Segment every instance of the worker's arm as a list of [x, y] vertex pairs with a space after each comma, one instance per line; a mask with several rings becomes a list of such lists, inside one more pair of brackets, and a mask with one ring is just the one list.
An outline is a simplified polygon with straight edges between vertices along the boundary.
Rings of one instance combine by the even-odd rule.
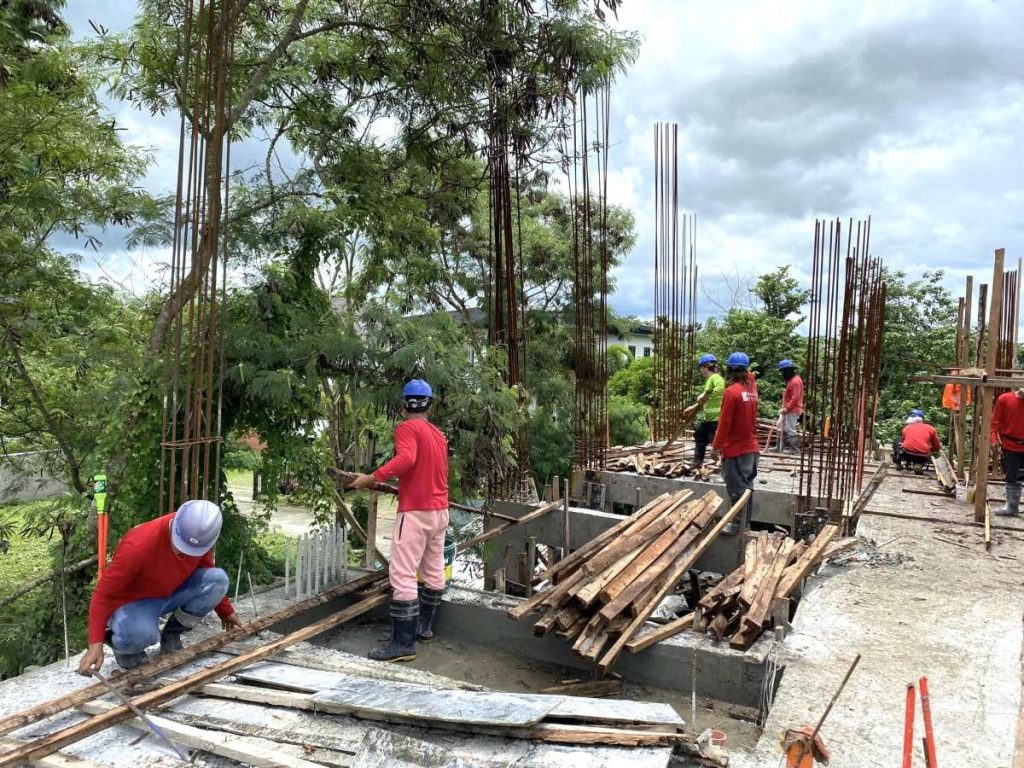
[[999, 435], [1001, 428], [1001, 423], [1004, 418], [1004, 402], [1000, 396], [996, 401], [991, 420], [990, 435], [990, 445], [999, 445]]
[[385, 482], [393, 478], [400, 477], [408, 471], [415, 464], [417, 456], [417, 447], [414, 430], [411, 424], [403, 423], [398, 425], [395, 432], [395, 457], [371, 474], [377, 482]]
[[929, 447], [932, 455], [941, 454], [941, 443], [937, 431], [933, 428], [932, 428], [929, 435]]
[[709, 377], [704, 388], [698, 397], [696, 402], [692, 405], [684, 409], [683, 415], [684, 419], [689, 420], [698, 412], [702, 410], [706, 402], [711, 396], [713, 392], [713, 386]]
[[114, 601], [121, 590], [132, 583], [141, 569], [143, 557], [133, 538], [127, 535], [116, 548], [112, 560], [106, 567], [94, 591], [90, 604], [88, 619], [88, 650], [81, 660], [78, 669], [79, 674], [89, 676], [92, 671], [99, 671], [104, 659], [103, 644], [108, 622], [114, 610]]
[[[214, 609], [217, 614], [221, 619], [222, 624], [222, 628], [226, 630], [234, 626], [242, 626], [241, 622], [230, 600], [226, 594]], [[212, 555], [212, 551], [208, 551], [201, 559], [198, 565], [201, 568], [215, 568], [216, 566]], [[238, 574], [235, 578], [240, 578], [242, 574]]]

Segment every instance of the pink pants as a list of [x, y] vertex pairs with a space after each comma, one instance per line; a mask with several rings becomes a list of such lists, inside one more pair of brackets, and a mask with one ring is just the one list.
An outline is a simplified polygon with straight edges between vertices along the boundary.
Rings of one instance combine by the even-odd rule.
[[393, 591], [393, 599], [397, 601], [415, 600], [418, 596], [416, 572], [418, 568], [427, 587], [437, 590], [443, 590], [445, 585], [444, 570], [444, 538], [449, 519], [448, 510], [411, 511], [398, 513], [392, 538], [389, 578]]

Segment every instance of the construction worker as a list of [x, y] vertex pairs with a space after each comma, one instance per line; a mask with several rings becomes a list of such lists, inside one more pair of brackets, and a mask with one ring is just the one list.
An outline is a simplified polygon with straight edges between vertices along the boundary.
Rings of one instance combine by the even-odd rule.
[[698, 362], [699, 370], [705, 381], [705, 385], [696, 402], [684, 410], [683, 414], [685, 422], [693, 419], [697, 412], [702, 412], [704, 418], [695, 426], [694, 433], [695, 448], [694, 453], [694, 468], [699, 470], [703, 464], [707, 448], [714, 439], [720, 413], [725, 383], [723, 377], [719, 374], [717, 358], [712, 354], [702, 354]]
[[1006, 516], [1015, 516], [1020, 514], [1021, 488], [1019, 474], [1024, 462], [1024, 387], [1015, 391], [1002, 394], [997, 399], [993, 410], [990, 433], [990, 445], [1001, 447], [1001, 463], [1005, 476], [1006, 500], [1004, 506], [993, 511], [995, 515]]
[[[120, 667], [126, 671], [148, 662], [146, 648], [159, 642], [162, 653], [182, 650], [181, 635], [200, 624], [211, 610], [216, 611], [225, 630], [242, 624], [227, 596], [228, 577], [225, 571], [215, 567], [211, 553], [222, 528], [221, 510], [217, 504], [202, 499], [183, 502], [176, 512], [159, 517], [134, 527], [121, 539], [108, 566], [104, 570], [91, 599], [88, 622], [88, 649], [80, 661], [78, 672], [86, 676], [101, 669], [104, 659], [103, 643], [109, 644]], [[161, 632], [159, 618], [170, 615]]]
[[931, 462], [931, 456], [941, 454], [941, 444], [936, 429], [930, 424], [924, 422], [924, 414], [922, 410], [914, 408], [909, 414], [901, 435], [893, 444], [893, 461], [898, 468], [905, 469], [910, 464], [917, 474], [923, 474], [925, 466]]
[[797, 425], [804, 408], [803, 395], [803, 381], [797, 370], [796, 364], [791, 359], [783, 359], [778, 363], [778, 368], [786, 384], [783, 396], [778, 425], [778, 447], [780, 452], [793, 453], [799, 453], [801, 448], [800, 438], [797, 431]]
[[[448, 521], [448, 450], [445, 435], [429, 421], [429, 412], [433, 399], [432, 389], [424, 380], [414, 379], [403, 388], [404, 419], [395, 429], [395, 457], [371, 474], [358, 474], [349, 487], [355, 489], [370, 488], [377, 482], [399, 478], [398, 510], [392, 542], [389, 576], [393, 594], [391, 604], [392, 635], [389, 643], [368, 653], [371, 659], [385, 661], [408, 661], [416, 657], [416, 641], [429, 642], [433, 640], [432, 624], [445, 587], [444, 564], [444, 539]], [[424, 586], [417, 588], [417, 569], [422, 574]]]
[[[750, 361], [748, 355], [742, 352], [734, 352], [727, 357], [726, 372], [726, 385], [713, 446], [720, 452], [723, 462], [723, 474], [728, 494], [733, 503], [737, 502], [746, 490], [753, 492], [757, 471], [759, 452], [757, 425], [759, 398], [757, 386], [753, 376], [749, 373]], [[745, 530], [752, 514], [753, 502], [752, 496], [743, 510], [722, 533], [735, 534]]]

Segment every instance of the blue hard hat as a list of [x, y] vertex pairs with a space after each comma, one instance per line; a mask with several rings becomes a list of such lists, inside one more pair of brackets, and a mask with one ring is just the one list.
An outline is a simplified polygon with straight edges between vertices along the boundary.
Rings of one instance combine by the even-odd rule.
[[920, 409], [914, 409], [911, 410], [909, 415], [912, 417], [924, 418], [924, 412]]
[[712, 354], [702, 354], [699, 359], [698, 367], [702, 367], [709, 363], [717, 363], [718, 361], [716, 356]]
[[421, 379], [411, 379], [404, 387], [402, 393], [403, 398], [416, 397], [416, 398], [425, 397], [433, 398], [432, 389], [428, 383]]
[[180, 506], [171, 522], [171, 539], [175, 548], [184, 554], [197, 557], [205, 555], [215, 544], [219, 536], [223, 521], [221, 511], [218, 505], [206, 500], [188, 500]]
[[732, 352], [727, 359], [727, 366], [734, 368], [747, 368], [750, 364], [749, 356], [743, 352]]
[[787, 358], [782, 360], [778, 364], [778, 369], [783, 370], [787, 368], [797, 368], [795, 362]]

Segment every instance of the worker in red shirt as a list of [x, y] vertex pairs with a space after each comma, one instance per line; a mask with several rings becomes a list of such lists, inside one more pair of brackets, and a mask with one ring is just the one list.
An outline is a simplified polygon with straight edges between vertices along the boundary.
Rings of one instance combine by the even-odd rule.
[[[370, 659], [386, 661], [407, 661], [416, 657], [415, 641], [428, 642], [433, 640], [432, 624], [445, 587], [444, 564], [444, 539], [449, 520], [448, 507], [448, 450], [446, 436], [429, 421], [429, 412], [433, 399], [432, 389], [424, 380], [414, 379], [403, 388], [403, 407], [405, 418], [395, 429], [395, 457], [371, 474], [359, 474], [348, 487], [355, 489], [370, 488], [377, 482], [399, 478], [398, 510], [392, 540], [389, 576], [393, 594], [391, 604], [392, 635], [389, 644], [369, 652]], [[417, 588], [417, 569], [423, 577], [424, 586]]]
[[[727, 385], [723, 395], [721, 411], [713, 445], [722, 457], [722, 471], [728, 494], [734, 505], [747, 489], [753, 492], [757, 471], [759, 448], [757, 433], [757, 423], [759, 399], [758, 390], [753, 377], [749, 372], [750, 361], [748, 355], [742, 352], [734, 352], [727, 357], [726, 376]], [[753, 502], [752, 496], [744, 510], [733, 519], [723, 533], [736, 534], [745, 529], [752, 514]]]
[[1005, 476], [1006, 501], [1003, 507], [995, 510], [994, 514], [1002, 516], [1014, 516], [1020, 514], [1021, 487], [1019, 473], [1024, 461], [1024, 388], [1000, 395], [996, 400], [991, 421], [990, 440], [991, 445], [1001, 447], [1001, 463]]
[[796, 364], [791, 359], [784, 359], [779, 362], [778, 367], [786, 384], [783, 396], [778, 425], [778, 448], [780, 452], [796, 454], [800, 452], [801, 445], [797, 425], [804, 409], [803, 393], [804, 389], [803, 382], [797, 370]]
[[896, 466], [901, 469], [912, 466], [916, 474], [923, 474], [925, 466], [930, 463], [932, 456], [941, 453], [941, 444], [936, 429], [930, 424], [924, 422], [924, 413], [919, 409], [912, 409], [900, 436], [893, 444], [893, 460]]
[[[242, 625], [227, 597], [228, 577], [224, 570], [215, 567], [211, 553], [222, 528], [222, 515], [219, 506], [203, 499], [183, 502], [177, 512], [159, 517], [132, 528], [121, 540], [98, 582], [90, 604], [88, 623], [88, 649], [80, 661], [78, 672], [86, 676], [101, 669], [104, 659], [103, 642], [112, 646], [116, 662], [127, 671], [148, 662], [146, 648], [159, 642], [162, 653], [169, 653], [182, 649], [181, 635], [200, 624], [211, 609], [217, 612], [225, 629]], [[165, 614], [170, 616], [161, 631], [158, 622]]]

